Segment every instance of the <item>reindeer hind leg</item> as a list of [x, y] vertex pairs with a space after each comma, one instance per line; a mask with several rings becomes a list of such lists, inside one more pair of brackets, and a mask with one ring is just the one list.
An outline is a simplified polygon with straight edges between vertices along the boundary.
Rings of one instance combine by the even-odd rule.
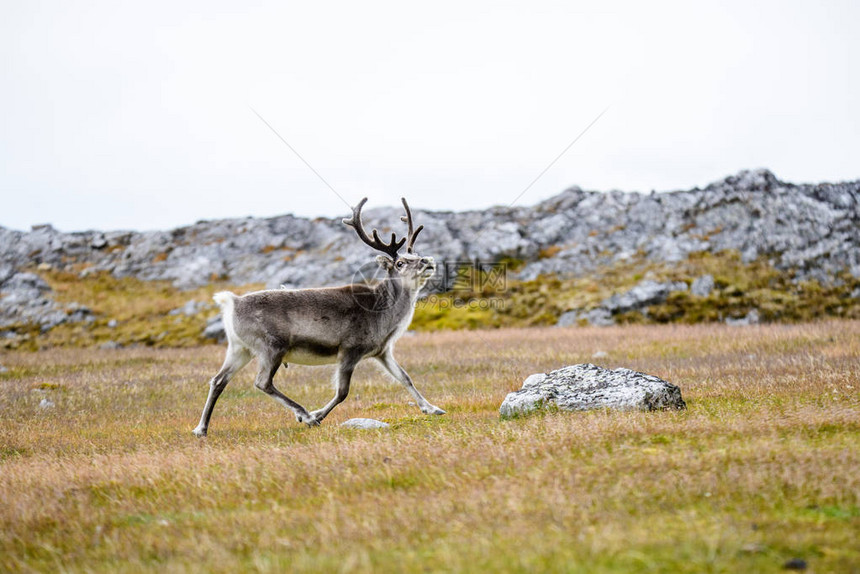
[[209, 393], [198, 426], [191, 432], [199, 437], [206, 436], [211, 415], [218, 398], [234, 375], [248, 363], [252, 357], [251, 352], [243, 346], [230, 344], [228, 347], [223, 365], [217, 374], [211, 379]]
[[316, 426], [320, 424], [308, 413], [306, 409], [285, 395], [276, 388], [273, 383], [273, 377], [277, 371], [281, 366], [284, 354], [271, 352], [260, 356], [259, 361], [259, 367], [255, 383], [256, 387], [283, 405], [294, 413], [297, 421], [312, 426]]

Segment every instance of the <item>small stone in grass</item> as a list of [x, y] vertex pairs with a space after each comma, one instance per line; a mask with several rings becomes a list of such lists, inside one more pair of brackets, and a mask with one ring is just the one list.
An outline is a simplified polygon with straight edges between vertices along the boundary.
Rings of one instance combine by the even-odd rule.
[[39, 408], [43, 409], [47, 409], [52, 408], [56, 405], [54, 402], [46, 398], [44, 398], [40, 401], [39, 406]]
[[373, 419], [363, 418], [354, 418], [346, 421], [340, 425], [341, 427], [360, 429], [378, 429], [389, 428], [390, 425], [384, 422]]
[[808, 566], [807, 562], [805, 560], [798, 558], [793, 558], [783, 563], [783, 569], [790, 570], [806, 570]]

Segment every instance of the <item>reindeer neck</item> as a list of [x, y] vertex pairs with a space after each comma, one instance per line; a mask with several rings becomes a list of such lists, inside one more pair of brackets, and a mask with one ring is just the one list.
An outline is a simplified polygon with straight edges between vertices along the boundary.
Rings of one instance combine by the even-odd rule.
[[400, 317], [409, 314], [410, 316], [420, 290], [410, 285], [399, 277], [389, 277], [376, 285], [375, 289], [379, 303], [382, 308], [396, 310], [394, 314]]

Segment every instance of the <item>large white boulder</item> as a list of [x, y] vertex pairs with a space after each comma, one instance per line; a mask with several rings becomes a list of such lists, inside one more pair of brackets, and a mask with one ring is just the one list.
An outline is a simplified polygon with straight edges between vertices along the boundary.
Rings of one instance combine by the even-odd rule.
[[577, 411], [608, 408], [622, 410], [643, 410], [682, 409], [686, 407], [678, 387], [660, 378], [624, 368], [611, 370], [587, 363], [569, 366], [547, 373], [533, 374], [525, 380], [521, 389], [508, 394], [500, 408], [500, 414], [504, 417], [510, 417], [544, 408], [557, 408], [562, 410]]

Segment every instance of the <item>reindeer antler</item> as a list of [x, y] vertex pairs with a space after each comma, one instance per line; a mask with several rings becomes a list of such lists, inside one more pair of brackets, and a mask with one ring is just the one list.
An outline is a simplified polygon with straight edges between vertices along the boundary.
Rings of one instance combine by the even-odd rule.
[[406, 211], [406, 216], [401, 216], [401, 221], [408, 223], [408, 234], [407, 253], [413, 253], [413, 248], [414, 242], [418, 235], [425, 226], [421, 225], [413, 232], [413, 225], [412, 214], [405, 198], [401, 198], [404, 207]]
[[366, 197], [360, 201], [356, 207], [352, 208], [353, 213], [351, 218], [346, 218], [342, 219], [343, 223], [354, 228], [357, 234], [362, 241], [371, 247], [388, 255], [393, 259], [397, 258], [399, 249], [405, 244], [406, 238], [397, 240], [395, 233], [391, 233], [391, 239], [390, 243], [386, 244], [379, 238], [378, 231], [374, 228], [372, 231], [372, 240], [365, 232], [361, 219], [361, 211], [368, 198]]

